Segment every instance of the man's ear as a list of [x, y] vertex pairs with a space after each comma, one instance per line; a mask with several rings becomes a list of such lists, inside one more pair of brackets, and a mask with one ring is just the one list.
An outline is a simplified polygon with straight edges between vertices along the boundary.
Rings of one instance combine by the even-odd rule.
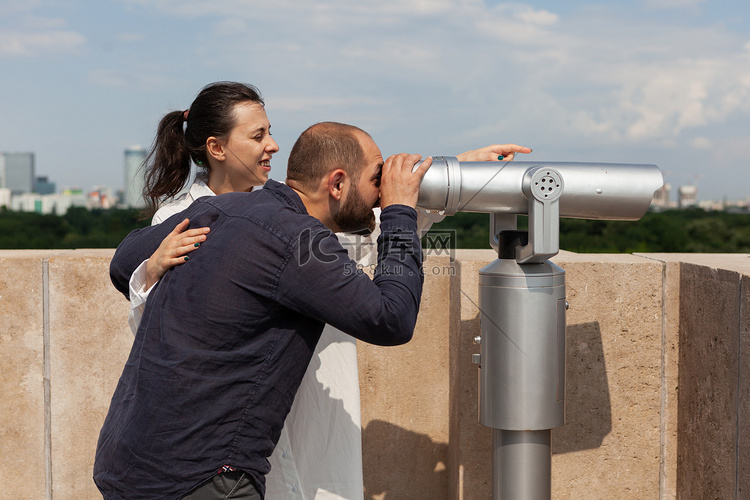
[[212, 157], [219, 161], [224, 161], [226, 158], [226, 153], [223, 146], [223, 142], [215, 137], [212, 136], [207, 139], [206, 144], [207, 155]]
[[329, 173], [328, 178], [328, 191], [330, 196], [336, 200], [340, 201], [342, 197], [343, 189], [344, 184], [347, 178], [346, 172], [342, 169], [337, 169]]

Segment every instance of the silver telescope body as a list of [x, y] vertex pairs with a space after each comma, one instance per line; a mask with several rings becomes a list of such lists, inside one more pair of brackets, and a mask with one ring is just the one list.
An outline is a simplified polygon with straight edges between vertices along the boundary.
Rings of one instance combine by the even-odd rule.
[[418, 206], [425, 209], [440, 211], [450, 215], [460, 212], [478, 212], [502, 214], [529, 214], [528, 184], [531, 172], [540, 169], [549, 169], [563, 178], [564, 186], [559, 201], [559, 217], [608, 220], [637, 220], [645, 214], [651, 203], [654, 192], [664, 184], [662, 174], [656, 165], [567, 162], [535, 162], [523, 161], [501, 162], [460, 162], [454, 157], [434, 157], [433, 163], [425, 175], [420, 188]]
[[[548, 260], [559, 252], [559, 217], [610, 220], [638, 220], [648, 211], [655, 191], [663, 185], [663, 176], [656, 165], [565, 162], [460, 162], [454, 157], [435, 157], [421, 184], [417, 206], [451, 215], [460, 212], [490, 212], [490, 243], [498, 252], [498, 259], [479, 270], [479, 294], [481, 334], [473, 339], [481, 348], [472, 360], [479, 365], [479, 422], [493, 429], [493, 500], [549, 500], [551, 496], [551, 429], [565, 424], [566, 295], [564, 271]], [[517, 231], [517, 215], [528, 214], [528, 231]]]

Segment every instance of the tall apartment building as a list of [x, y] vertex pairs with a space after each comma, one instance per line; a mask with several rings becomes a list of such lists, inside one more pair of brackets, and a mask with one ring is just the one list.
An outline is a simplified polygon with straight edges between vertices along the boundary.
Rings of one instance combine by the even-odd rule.
[[6, 188], [11, 190], [12, 195], [34, 192], [34, 183], [35, 179], [34, 170], [34, 153], [26, 152], [20, 153], [0, 153], [0, 188]]
[[145, 149], [140, 146], [133, 146], [125, 150], [124, 155], [124, 171], [125, 175], [124, 204], [130, 207], [143, 207], [146, 205], [142, 196], [142, 192], [144, 185], [144, 171], [140, 168], [145, 158], [147, 153]]
[[697, 204], [697, 187], [693, 185], [685, 185], [679, 187], [678, 194], [678, 203], [680, 208], [686, 208], [698, 205]]
[[4, 207], [9, 208], [11, 208], [11, 193], [9, 189], [0, 187], [0, 208]]

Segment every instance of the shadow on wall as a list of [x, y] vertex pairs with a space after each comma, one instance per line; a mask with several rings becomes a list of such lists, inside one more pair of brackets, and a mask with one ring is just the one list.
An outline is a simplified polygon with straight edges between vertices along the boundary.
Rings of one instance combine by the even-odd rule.
[[[459, 487], [464, 498], [488, 498], [491, 494], [491, 470], [492, 458], [490, 429], [480, 424], [477, 419], [477, 387], [476, 366], [469, 361], [471, 351], [477, 348], [471, 344], [471, 338], [480, 332], [478, 318], [462, 322], [460, 342], [463, 346], [460, 363], [464, 373], [459, 387], [452, 388], [463, 396], [454, 393], [451, 397], [463, 397], [456, 419], [463, 419], [463, 424], [452, 426], [453, 431], [460, 427], [462, 452], [454, 455], [448, 444], [434, 442], [426, 435], [414, 432], [384, 421], [373, 420], [363, 430], [363, 455], [365, 500], [409, 500], [426, 498], [435, 499], [449, 498], [449, 468], [461, 468], [463, 478]], [[552, 430], [552, 454], [561, 454], [598, 448], [612, 429], [611, 403], [600, 327], [597, 322], [569, 325], [566, 329], [566, 425]], [[448, 464], [448, 456], [461, 456], [461, 464]]]
[[[611, 400], [609, 390], [606, 364], [604, 356], [601, 331], [598, 321], [571, 325], [566, 326], [566, 422], [564, 426], [552, 430], [552, 454], [560, 454], [598, 448], [612, 429]], [[468, 352], [478, 352], [478, 347], [472, 345], [471, 339], [481, 332], [479, 314], [473, 319], [461, 322], [461, 350], [464, 354], [461, 362], [465, 371], [476, 370], [476, 365], [470, 365]], [[469, 396], [465, 405], [472, 408], [474, 415], [478, 415], [478, 382], [476, 377], [462, 377], [463, 391]], [[477, 422], [474, 432], [468, 430], [475, 439], [482, 439], [485, 434], [489, 444], [483, 450], [487, 455], [486, 460], [491, 461], [491, 436], [488, 429]], [[471, 474], [470, 469], [466, 469], [464, 474]]]
[[[364, 469], [367, 473], [364, 478], [365, 499], [376, 500], [408, 500], [444, 497], [448, 484], [447, 460], [448, 456], [448, 445], [444, 443], [434, 442], [426, 435], [410, 431], [385, 421], [373, 420], [363, 430], [363, 449], [394, 449], [389, 446], [384, 447], [382, 443], [398, 443], [399, 453], [382, 454], [364, 453]], [[395, 476], [391, 471], [400, 471]]]
[[568, 325], [566, 331], [566, 422], [564, 426], [552, 430], [552, 454], [559, 454], [598, 448], [612, 429], [611, 403], [600, 328], [597, 322]]

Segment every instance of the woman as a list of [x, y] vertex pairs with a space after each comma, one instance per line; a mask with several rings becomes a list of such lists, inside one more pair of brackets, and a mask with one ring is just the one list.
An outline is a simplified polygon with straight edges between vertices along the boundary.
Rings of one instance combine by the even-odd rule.
[[[235, 191], [249, 191], [267, 181], [272, 155], [280, 149], [270, 135], [270, 125], [259, 92], [252, 86], [228, 82], [218, 82], [207, 86], [199, 93], [189, 110], [169, 113], [160, 122], [153, 147], [147, 159], [145, 196], [152, 210], [159, 204], [175, 196], [188, 181], [191, 159], [201, 170], [188, 192], [166, 203], [154, 214], [153, 223], [158, 223], [186, 208], [197, 198]], [[327, 325], [322, 335], [270, 461], [273, 468], [267, 477], [266, 496], [269, 500], [294, 498], [309, 499], [343, 498], [348, 500], [361, 499], [363, 494], [359, 387], [354, 339]], [[150, 288], [170, 268], [188, 261], [188, 253], [197, 249], [207, 236], [208, 228], [187, 229], [189, 220], [179, 223], [157, 250], [134, 274], [131, 280], [131, 327], [135, 333]], [[376, 233], [366, 238], [339, 234], [343, 245], [360, 266], [370, 268], [375, 262]], [[460, 161], [512, 159], [516, 152], [529, 153], [530, 149], [514, 145], [495, 145], [458, 155]], [[426, 231], [433, 222], [443, 217], [420, 213], [419, 228]]]
[[[248, 191], [265, 183], [271, 170], [270, 161], [273, 154], [279, 149], [270, 132], [270, 126], [259, 91], [252, 86], [231, 82], [219, 82], [206, 86], [196, 97], [189, 110], [169, 112], [159, 123], [154, 144], [146, 160], [146, 177], [144, 196], [152, 213], [161, 202], [175, 196], [188, 181], [191, 170], [191, 160], [201, 168], [199, 175], [187, 193], [161, 207], [154, 216], [151, 224], [156, 224], [183, 210], [199, 197], [239, 191]], [[188, 259], [183, 256], [204, 241], [207, 229], [195, 229], [183, 232], [189, 222], [185, 221], [176, 227], [175, 238], [165, 240], [166, 246], [162, 247], [147, 261], [145, 288], [148, 289], [171, 267]], [[131, 320], [131, 327], [138, 324], [138, 317]]]

